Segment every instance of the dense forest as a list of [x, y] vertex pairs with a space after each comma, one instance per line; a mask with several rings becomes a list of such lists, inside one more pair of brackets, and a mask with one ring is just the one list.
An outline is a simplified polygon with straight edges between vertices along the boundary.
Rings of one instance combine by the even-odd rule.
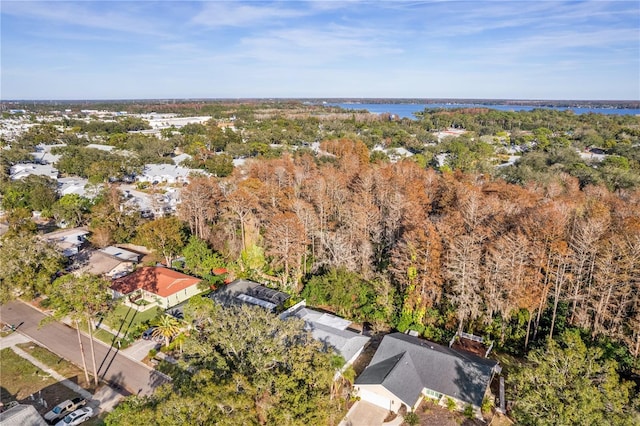
[[[136, 118], [103, 125], [70, 120], [33, 127], [3, 153], [2, 203], [10, 229], [0, 249], [2, 258], [10, 258], [36, 229], [28, 219], [33, 209], [75, 225], [89, 224], [95, 246], [132, 241], [149, 246], [167, 264], [182, 255], [181, 270], [216, 282], [210, 270], [224, 265], [233, 275], [267, 283], [308, 303], [369, 326], [373, 331], [414, 330], [426, 338], [446, 344], [457, 331], [471, 332], [493, 342], [497, 351], [529, 359], [534, 364], [563, 350], [602, 361], [601, 368], [588, 372], [599, 378], [603, 371], [614, 371], [629, 379], [637, 378], [640, 349], [640, 118], [552, 111], [506, 112], [487, 110], [425, 110], [413, 120], [290, 103], [271, 105], [164, 105], [166, 111], [213, 116], [209, 122], [166, 131], [159, 137], [125, 132], [145, 127]], [[178, 216], [145, 220], [133, 209], [120, 207], [125, 199], [116, 182], [150, 162], [170, 162], [176, 150], [193, 155], [189, 166], [206, 170], [211, 176], [194, 176], [182, 190]], [[104, 188], [94, 201], [55, 195], [55, 185], [43, 178], [8, 181], [8, 167], [20, 161], [38, 143], [67, 142], [57, 166], [62, 173], [83, 176]], [[36, 266], [21, 285], [29, 295], [46, 289], [46, 277], [61, 265], [49, 261], [34, 242], [31, 257]], [[5, 283], [29, 266], [15, 262], [0, 269], [0, 279]], [[413, 156], [395, 162], [378, 147], [407, 149]], [[517, 417], [524, 423], [545, 424], [534, 417], [536, 400]], [[135, 156], [86, 148], [89, 143], [106, 143]], [[596, 148], [607, 156], [601, 161], [586, 160], [578, 154]], [[438, 138], [436, 132], [448, 129], [465, 130], [461, 136]], [[217, 382], [215, 390], [223, 398], [233, 381]], [[266, 411], [256, 410], [258, 424], [273, 420]], [[497, 167], [518, 147], [517, 162]], [[233, 120], [236, 131], [220, 129], [215, 123]], [[523, 375], [516, 379], [520, 393], [530, 381]], [[156, 418], [150, 402], [144, 407], [145, 418]], [[233, 168], [232, 159], [247, 159], [243, 167]], [[632, 398], [617, 396], [628, 409]], [[610, 407], [604, 400], [599, 416]]]

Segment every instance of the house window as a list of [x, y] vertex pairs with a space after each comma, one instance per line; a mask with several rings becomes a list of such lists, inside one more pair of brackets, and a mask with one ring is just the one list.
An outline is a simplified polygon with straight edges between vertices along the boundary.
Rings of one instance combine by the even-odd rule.
[[442, 394], [439, 393], [435, 391], [428, 389], [425, 388], [423, 391], [424, 395], [431, 398], [438, 400], [442, 397]]

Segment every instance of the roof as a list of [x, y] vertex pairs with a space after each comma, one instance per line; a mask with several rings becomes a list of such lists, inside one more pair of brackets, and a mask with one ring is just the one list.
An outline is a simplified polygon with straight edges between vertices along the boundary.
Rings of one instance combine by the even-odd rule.
[[123, 261], [138, 262], [141, 256], [140, 254], [118, 247], [112, 246], [107, 247], [100, 250], [100, 251], [107, 255], [120, 260]]
[[122, 294], [129, 294], [138, 289], [143, 289], [164, 298], [168, 297], [172, 295], [199, 283], [202, 280], [164, 267], [154, 266], [156, 267], [143, 267], [124, 277], [113, 281], [113, 283], [110, 288]]
[[82, 273], [90, 273], [96, 275], [100, 275], [107, 274], [123, 262], [122, 261], [106, 254], [100, 251], [93, 251], [86, 253], [81, 253], [77, 261], [82, 265], [77, 272]]
[[179, 165], [180, 164], [184, 161], [192, 158], [192, 156], [188, 154], [184, 153], [183, 153], [173, 157], [172, 159], [175, 165]]
[[476, 406], [481, 406], [483, 398], [493, 376], [493, 372], [498, 363], [494, 361], [401, 333], [394, 333], [384, 337], [370, 364], [357, 379], [355, 383], [359, 385], [374, 384], [382, 385], [408, 405], [413, 406], [420, 396], [422, 390], [426, 388]]
[[[171, 178], [175, 179], [188, 177], [188, 175], [194, 171], [194, 170], [176, 165], [164, 164], [146, 164], [143, 171], [143, 175], [152, 178]], [[204, 169], [202, 172], [204, 173]]]
[[21, 426], [25, 425], [34, 426], [46, 426], [47, 424], [40, 415], [33, 405], [18, 404], [0, 413], [0, 423], [4, 426]]
[[346, 329], [352, 322], [331, 314], [317, 311], [304, 307], [292, 313], [292, 316], [302, 319], [305, 323], [305, 328], [311, 332], [314, 339], [323, 343], [325, 349], [332, 348], [348, 362], [361, 351], [370, 338]]
[[21, 179], [30, 175], [40, 175], [49, 177], [53, 179], [57, 179], [58, 174], [58, 170], [49, 164], [22, 163], [11, 166], [10, 171], [10, 176], [11, 180], [17, 180]]
[[86, 228], [82, 227], [63, 229], [48, 233], [42, 235], [42, 237], [50, 241], [72, 241], [74, 242], [79, 241], [79, 237], [85, 236], [89, 234], [89, 232]]
[[281, 305], [291, 297], [287, 294], [267, 287], [252, 281], [242, 279], [238, 279], [228, 284], [221, 287], [215, 292], [211, 294], [212, 299], [225, 306], [229, 306], [244, 303], [261, 306], [267, 309], [272, 310]]

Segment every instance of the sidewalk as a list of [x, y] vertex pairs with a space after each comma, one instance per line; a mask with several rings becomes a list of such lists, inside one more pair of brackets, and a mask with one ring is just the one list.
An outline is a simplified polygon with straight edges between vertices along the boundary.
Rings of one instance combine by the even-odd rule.
[[15, 345], [32, 342], [27, 336], [23, 335], [18, 332], [15, 332], [7, 336], [0, 338], [0, 349], [10, 348], [18, 355], [48, 374], [67, 388], [87, 399], [88, 405], [92, 406], [96, 411], [98, 415], [103, 412], [110, 412], [124, 397], [122, 394], [107, 385], [101, 385], [93, 395], [89, 392], [75, 383], [67, 379], [23, 350]]
[[54, 378], [65, 386], [88, 400], [92, 399], [93, 395], [75, 383], [72, 382], [61, 375], [23, 350], [16, 346], [18, 344], [31, 342], [31, 340], [25, 336], [16, 332], [11, 334], [0, 339], [0, 349], [11, 348], [16, 354], [25, 359], [34, 365]]

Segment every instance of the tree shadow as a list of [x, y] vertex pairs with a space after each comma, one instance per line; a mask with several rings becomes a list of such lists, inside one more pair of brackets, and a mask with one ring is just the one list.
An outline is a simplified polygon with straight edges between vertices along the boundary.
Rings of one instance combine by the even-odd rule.
[[455, 363], [455, 376], [452, 380], [457, 389], [457, 395], [450, 395], [462, 401], [473, 405], [477, 407], [481, 407], [487, 390], [490, 386], [494, 378], [497, 363], [490, 359], [468, 356], [467, 359], [458, 359]]

